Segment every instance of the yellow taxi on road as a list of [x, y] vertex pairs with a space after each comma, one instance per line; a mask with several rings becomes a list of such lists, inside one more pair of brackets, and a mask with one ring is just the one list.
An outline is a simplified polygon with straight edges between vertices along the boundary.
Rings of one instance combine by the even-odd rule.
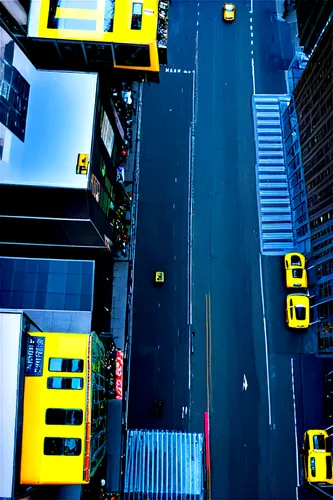
[[164, 283], [164, 272], [160, 271], [156, 271], [155, 276], [155, 283]]
[[295, 253], [289, 253], [284, 256], [284, 262], [286, 273], [286, 284], [287, 288], [307, 288], [308, 285], [307, 272], [305, 268], [305, 258], [302, 254], [293, 252]]
[[316, 483], [320, 486], [327, 486], [333, 484], [331, 443], [329, 441], [327, 432], [323, 430], [309, 430], [304, 433], [304, 444], [302, 449], [305, 480], [310, 483]]
[[235, 20], [235, 15], [236, 9], [234, 4], [230, 3], [225, 3], [223, 6], [222, 12], [223, 20], [227, 22], [231, 22]]
[[292, 328], [303, 329], [309, 327], [310, 307], [309, 298], [306, 294], [298, 293], [293, 294], [289, 294], [286, 299], [286, 322], [288, 327]]

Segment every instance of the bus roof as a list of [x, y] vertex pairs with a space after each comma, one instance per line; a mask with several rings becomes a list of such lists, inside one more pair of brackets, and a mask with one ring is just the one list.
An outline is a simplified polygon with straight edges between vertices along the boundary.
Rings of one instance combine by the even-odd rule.
[[[28, 33], [30, 37], [63, 40], [76, 40], [109, 43], [146, 44], [156, 44], [158, 11], [158, 0], [143, 0], [139, 1], [125, 0], [76, 0], [35, 0], [30, 6]], [[143, 12], [140, 30], [131, 28], [132, 20], [132, 15], [139, 11]], [[50, 15], [55, 22], [50, 26]]]
[[21, 311], [0, 309], [0, 364], [1, 368], [0, 373], [0, 408], [6, 411], [0, 411], [0, 433], [1, 437], [0, 446], [0, 498], [10, 498], [14, 497], [16, 482], [18, 471], [16, 472], [17, 452], [20, 448], [20, 443], [17, 443], [17, 433], [21, 426], [21, 419], [22, 407], [21, 398], [23, 391], [21, 367], [22, 355], [22, 333], [30, 324], [34, 330], [38, 331], [38, 327], [32, 323], [28, 317]]

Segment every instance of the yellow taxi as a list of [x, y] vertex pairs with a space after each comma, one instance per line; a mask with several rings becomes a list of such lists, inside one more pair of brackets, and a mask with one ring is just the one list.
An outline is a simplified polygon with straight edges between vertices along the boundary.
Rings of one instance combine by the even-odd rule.
[[230, 3], [225, 3], [223, 6], [222, 12], [223, 20], [227, 22], [231, 22], [235, 20], [235, 15], [236, 9], [234, 4]]
[[308, 285], [307, 272], [305, 268], [305, 258], [302, 254], [298, 253], [289, 253], [284, 256], [284, 264], [286, 272], [286, 288], [307, 288]]
[[293, 294], [289, 294], [286, 299], [286, 322], [288, 327], [297, 329], [302, 328], [308, 328], [310, 320], [310, 307], [309, 298], [306, 294], [298, 293]]
[[323, 430], [309, 430], [304, 433], [304, 444], [302, 449], [305, 480], [310, 483], [317, 483], [318, 486], [327, 486], [333, 484], [332, 476], [333, 476], [331, 445], [327, 432]]
[[164, 272], [160, 271], [156, 271], [155, 276], [155, 283], [164, 283]]

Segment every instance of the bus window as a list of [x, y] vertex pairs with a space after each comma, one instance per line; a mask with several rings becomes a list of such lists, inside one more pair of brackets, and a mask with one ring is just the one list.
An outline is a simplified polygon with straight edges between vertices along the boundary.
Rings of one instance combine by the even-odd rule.
[[115, 64], [118, 66], [150, 67], [150, 60], [149, 45], [138, 45], [118, 44], [114, 44]]
[[83, 420], [83, 411], [78, 409], [69, 409], [51, 408], [46, 409], [46, 425], [81, 425]]
[[79, 390], [83, 389], [83, 378], [79, 378], [59, 377], [48, 377], [47, 382], [47, 388], [50, 389], [69, 389]]
[[67, 372], [82, 373], [83, 371], [83, 360], [81, 359], [74, 359], [54, 358], [50, 358], [49, 361], [49, 371], [54, 372]]
[[47, 437], [49, 438], [44, 438], [44, 455], [56, 455], [75, 456], [79, 456], [81, 453], [81, 439], [67, 438], [53, 438]]
[[132, 12], [132, 16], [131, 29], [134, 30], [141, 30], [142, 24], [142, 3], [138, 3], [134, 2], [133, 5]]

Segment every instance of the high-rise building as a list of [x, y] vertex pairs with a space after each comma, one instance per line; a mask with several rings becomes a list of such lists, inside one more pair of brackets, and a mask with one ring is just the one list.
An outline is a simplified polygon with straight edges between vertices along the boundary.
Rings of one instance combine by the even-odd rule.
[[333, 11], [333, 0], [296, 0], [295, 4], [300, 44], [304, 49], [305, 54], [309, 55], [315, 46], [323, 30]]
[[4, 57], [0, 62], [4, 69], [1, 83], [0, 114], [2, 126], [0, 197], [0, 216], [2, 231], [1, 242], [7, 244], [105, 249], [113, 247], [114, 229], [118, 208], [130, 200], [124, 188], [124, 181], [129, 181], [118, 168], [122, 163], [122, 145], [125, 135], [123, 126], [108, 92], [98, 75], [68, 72], [37, 71], [19, 48], [4, 32], [2, 40], [9, 38], [2, 53], [11, 52], [10, 63]]
[[321, 349], [333, 348], [333, 189], [333, 71], [333, 20], [331, 20], [310, 59], [294, 91], [294, 100], [298, 121], [300, 146], [302, 158], [311, 243], [311, 256], [312, 264], [309, 271], [311, 297], [313, 314], [313, 321], [318, 322]]

